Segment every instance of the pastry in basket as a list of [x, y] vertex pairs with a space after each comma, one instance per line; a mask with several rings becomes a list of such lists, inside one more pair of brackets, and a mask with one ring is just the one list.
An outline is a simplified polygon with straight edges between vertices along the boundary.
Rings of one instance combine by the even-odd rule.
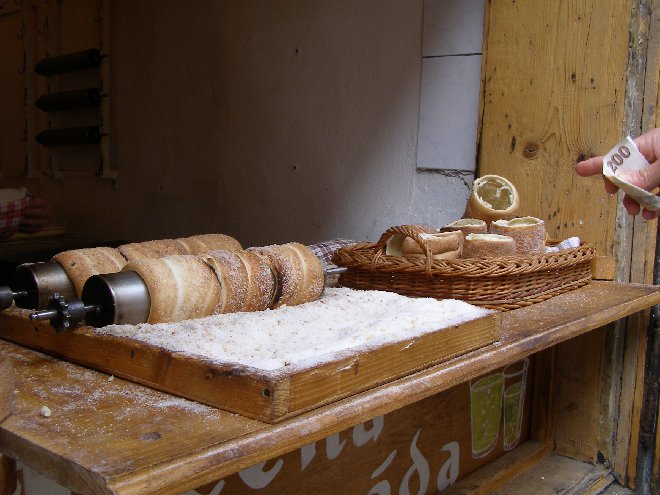
[[190, 255], [173, 255], [160, 258], [144, 258], [129, 262], [122, 271], [134, 271], [142, 278], [147, 288], [150, 299], [150, 309], [147, 323], [156, 323], [177, 322], [211, 315], [218, 309], [220, 302], [220, 284], [214, 272], [201, 257]]
[[515, 241], [516, 245], [516, 254], [524, 256], [540, 254], [545, 252], [545, 247], [546, 233], [543, 220], [533, 217], [522, 217], [509, 220], [497, 220], [490, 224], [490, 233], [512, 237]]
[[519, 208], [519, 195], [514, 185], [507, 179], [503, 177], [495, 175], [486, 175], [475, 180], [466, 207], [464, 218], [473, 218], [485, 220], [489, 225], [493, 220], [508, 219], [515, 217]]
[[94, 248], [86, 248], [66, 251], [56, 254], [52, 260], [60, 264], [73, 284], [77, 296], [81, 297], [83, 287], [86, 281], [93, 275], [113, 273], [119, 272], [126, 264], [126, 260], [117, 249], [106, 247], [98, 247]]
[[[432, 233], [422, 233], [419, 237], [423, 242], [424, 246], [428, 248], [434, 259], [458, 259], [461, 254], [464, 236], [461, 231], [453, 231], [455, 232]], [[407, 237], [403, 240], [402, 247], [402, 255], [405, 256], [426, 258], [425, 250], [412, 238]]]
[[214, 271], [220, 283], [221, 296], [219, 306], [215, 313], [228, 313], [237, 312], [260, 311], [267, 309], [272, 303], [276, 292], [276, 279], [273, 268], [266, 258], [249, 251], [236, 251], [216, 250], [202, 256], [204, 260]]
[[277, 274], [277, 292], [272, 307], [276, 308], [283, 305], [292, 306], [312, 301], [318, 299], [324, 290], [324, 272], [321, 262], [310, 248], [297, 242], [286, 243], [288, 244], [249, 248], [249, 250], [266, 257], [275, 269]]
[[484, 220], [471, 218], [466, 218], [457, 220], [446, 225], [440, 229], [443, 232], [461, 231], [466, 235], [472, 233], [484, 234], [488, 232], [488, 226]]
[[[392, 227], [382, 234], [379, 243], [383, 241], [384, 237], [388, 237], [385, 246], [385, 254], [395, 256], [403, 256], [403, 245], [410, 236], [403, 233], [398, 233], [392, 234], [389, 232], [396, 227]], [[412, 225], [403, 225], [396, 228], [401, 228], [410, 231], [410, 233], [425, 234], [431, 234], [438, 233], [437, 229], [435, 229], [427, 225], [421, 224], [414, 224]], [[411, 239], [413, 243], [416, 241]]]
[[516, 254], [516, 247], [514, 239], [510, 237], [496, 234], [468, 234], [464, 239], [462, 258], [490, 258], [506, 256], [512, 256]]

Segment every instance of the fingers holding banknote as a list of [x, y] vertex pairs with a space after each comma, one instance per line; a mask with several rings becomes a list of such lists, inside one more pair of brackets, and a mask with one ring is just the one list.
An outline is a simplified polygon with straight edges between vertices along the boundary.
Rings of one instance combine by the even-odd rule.
[[657, 217], [660, 213], [660, 200], [651, 192], [660, 185], [660, 128], [656, 128], [643, 134], [634, 140], [634, 145], [629, 141], [624, 140], [616, 146], [605, 156], [598, 156], [579, 162], [575, 168], [577, 175], [586, 176], [602, 174], [606, 191], [611, 194], [616, 193], [621, 188], [625, 193], [623, 204], [629, 214], [636, 215], [642, 212], [643, 218], [649, 220]]
[[[603, 161], [604, 156], [597, 156], [577, 163], [575, 169], [577, 174], [584, 177], [596, 175], [602, 175]], [[619, 188], [603, 176], [603, 180], [606, 191], [610, 194], [613, 194], [617, 192]]]

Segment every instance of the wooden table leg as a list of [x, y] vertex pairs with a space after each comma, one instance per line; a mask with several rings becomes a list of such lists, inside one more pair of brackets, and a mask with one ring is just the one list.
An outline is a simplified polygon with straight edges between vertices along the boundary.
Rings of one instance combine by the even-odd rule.
[[[13, 368], [10, 357], [4, 355], [0, 355], [0, 422], [5, 419], [13, 412], [14, 400], [15, 384]], [[4, 455], [0, 455], [0, 495], [10, 495], [14, 493], [17, 485], [17, 477], [16, 462], [14, 459]]]
[[15, 382], [14, 375], [13, 366], [9, 357], [5, 355], [0, 355], [0, 422], [12, 413], [14, 405]]
[[17, 480], [16, 461], [8, 456], [0, 455], [0, 495], [11, 495], [15, 492], [17, 484]]

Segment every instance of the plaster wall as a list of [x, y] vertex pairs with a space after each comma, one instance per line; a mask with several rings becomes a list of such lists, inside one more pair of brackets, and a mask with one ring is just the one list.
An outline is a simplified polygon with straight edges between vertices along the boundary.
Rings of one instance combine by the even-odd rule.
[[390, 225], [421, 221], [439, 226], [461, 216], [473, 172], [417, 171], [416, 160], [419, 118], [424, 4], [421, 0], [353, 0], [201, 1], [183, 3], [170, 0], [134, 2], [119, 0], [112, 2], [112, 92], [111, 151], [119, 176], [117, 183], [91, 177], [67, 177], [63, 183], [44, 181], [40, 189], [73, 231], [115, 239], [140, 240], [213, 232], [231, 233], [248, 246], [296, 240], [307, 243], [339, 237], [374, 240]]

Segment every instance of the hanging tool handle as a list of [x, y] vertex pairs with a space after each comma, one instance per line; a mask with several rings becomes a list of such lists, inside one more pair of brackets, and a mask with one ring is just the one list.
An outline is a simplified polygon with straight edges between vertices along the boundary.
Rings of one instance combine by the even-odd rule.
[[99, 67], [102, 56], [97, 48], [90, 49], [66, 54], [58, 56], [46, 58], [39, 61], [36, 65], [34, 70], [39, 74], [45, 76], [49, 76], [92, 68]]

